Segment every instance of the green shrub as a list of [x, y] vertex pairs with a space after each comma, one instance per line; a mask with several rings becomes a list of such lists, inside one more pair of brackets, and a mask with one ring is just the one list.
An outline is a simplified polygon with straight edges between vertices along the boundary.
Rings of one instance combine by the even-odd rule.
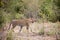
[[41, 4], [40, 9], [40, 11], [39, 16], [45, 20], [45, 19], [52, 22], [56, 22], [57, 20], [57, 16], [55, 12], [54, 11], [53, 5], [54, 7], [53, 2], [53, 0], [46, 0]]
[[39, 30], [39, 35], [44, 35], [44, 27]]
[[12, 30], [10, 30], [7, 35], [7, 39], [5, 40], [13, 40], [12, 34]]
[[4, 22], [4, 18], [2, 12], [0, 10], [0, 29], [2, 27]]
[[47, 32], [47, 35], [55, 35], [56, 31], [54, 30], [50, 30], [52, 31]]
[[24, 18], [24, 14], [22, 14], [16, 13], [15, 18], [18, 19]]

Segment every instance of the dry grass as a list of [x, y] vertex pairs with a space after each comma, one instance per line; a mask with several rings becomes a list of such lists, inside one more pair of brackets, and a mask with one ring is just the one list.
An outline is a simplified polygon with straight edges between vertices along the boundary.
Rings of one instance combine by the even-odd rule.
[[[8, 32], [8, 35], [7, 35], [7, 40], [40, 40], [41, 39], [41, 40], [44, 40], [45, 39], [45, 40], [56, 40], [56, 38], [55, 35], [60, 35], [60, 25], [59, 25], [60, 23], [58, 22], [57, 23], [46, 22], [46, 23], [37, 23], [36, 21], [35, 23], [32, 24], [30, 24], [29, 30], [27, 31], [25, 27], [22, 29], [22, 31], [18, 33], [17, 30], [18, 30], [18, 28], [16, 28], [14, 29], [15, 32], [12, 31], [12, 30], [11, 30]], [[40, 34], [40, 35], [36, 35], [36, 34], [34, 34], [34, 33]], [[44, 36], [40, 36], [45, 34], [45, 37]], [[31, 32], [31, 29], [32, 29], [32, 32]], [[32, 35], [32, 32], [34, 32]], [[52, 38], [51, 36], [53, 36]], [[43, 39], [43, 37], [45, 38]], [[28, 32], [29, 31], [29, 33]], [[35, 35], [33, 36], [33, 35]], [[16, 32], [17, 32], [17, 33]], [[31, 33], [30, 32], [31, 32]], [[28, 34], [27, 33], [28, 33]], [[30, 33], [30, 34], [29, 34]], [[57, 33], [57, 34], [56, 33]], [[59, 38], [60, 38], [60, 37]]]

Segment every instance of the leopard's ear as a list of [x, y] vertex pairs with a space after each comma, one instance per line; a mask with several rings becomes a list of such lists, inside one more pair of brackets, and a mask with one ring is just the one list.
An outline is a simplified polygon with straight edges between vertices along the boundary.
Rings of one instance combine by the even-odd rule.
[[33, 23], [37, 21], [36, 19], [32, 18], [31, 17], [32, 23]]

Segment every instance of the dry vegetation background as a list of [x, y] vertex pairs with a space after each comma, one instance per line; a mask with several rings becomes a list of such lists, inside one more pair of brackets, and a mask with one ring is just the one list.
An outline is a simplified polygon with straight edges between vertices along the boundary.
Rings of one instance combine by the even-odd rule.
[[[0, 40], [60, 40], [60, 0], [0, 0]], [[17, 26], [13, 29], [12, 30], [8, 30], [9, 25], [12, 20], [26, 19], [28, 19], [29, 18], [33, 18], [37, 20], [38, 21], [30, 24], [29, 23], [29, 28], [28, 32], [25, 26], [24, 26], [21, 32], [18, 31], [20, 30], [19, 26]], [[31, 31], [32, 29], [32, 33]]]

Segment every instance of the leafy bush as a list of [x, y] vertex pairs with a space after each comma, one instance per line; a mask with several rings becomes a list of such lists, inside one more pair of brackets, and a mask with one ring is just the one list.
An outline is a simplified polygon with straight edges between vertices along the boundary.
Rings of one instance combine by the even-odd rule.
[[24, 18], [24, 14], [20, 14], [18, 12], [15, 16], [16, 19], [19, 19]]
[[45, 34], [49, 35], [56, 35], [56, 30], [52, 29], [54, 30], [51, 30]]
[[12, 30], [10, 31], [9, 31], [7, 35], [7, 39], [5, 40], [13, 40], [12, 34]]
[[39, 30], [39, 35], [44, 35], [44, 27]]
[[4, 22], [4, 18], [2, 12], [0, 10], [0, 29], [2, 27]]
[[45, 0], [41, 6], [40, 8], [41, 10], [39, 14], [42, 18], [53, 22], [57, 21], [57, 17], [53, 9], [53, 5], [54, 7], [53, 2], [52, 0]]

